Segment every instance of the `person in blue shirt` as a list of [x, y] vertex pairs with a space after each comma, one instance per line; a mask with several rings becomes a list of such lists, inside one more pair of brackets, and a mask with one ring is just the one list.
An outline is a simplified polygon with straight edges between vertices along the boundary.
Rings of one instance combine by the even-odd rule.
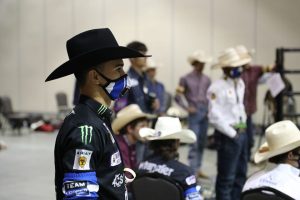
[[163, 84], [157, 80], [156, 81], [156, 77], [158, 65], [153, 59], [147, 59], [147, 64], [145, 70], [149, 80], [148, 83], [148, 88], [151, 93], [155, 94], [155, 95], [158, 100], [159, 104], [158, 109], [154, 112], [159, 115], [163, 115], [166, 111], [165, 94], [165, 88]]

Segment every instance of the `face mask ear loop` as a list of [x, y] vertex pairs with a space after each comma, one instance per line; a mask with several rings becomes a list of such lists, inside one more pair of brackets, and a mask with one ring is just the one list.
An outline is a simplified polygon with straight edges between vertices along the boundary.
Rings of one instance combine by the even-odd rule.
[[113, 81], [107, 77], [100, 72], [99, 72], [97, 68], [93, 68], [98, 74], [108, 82], [109, 82]]
[[122, 171], [127, 172], [131, 174], [133, 178], [130, 178], [126, 177], [126, 175], [124, 175], [125, 177], [125, 182], [126, 184], [131, 182], [136, 178], [136, 174], [132, 169], [128, 168], [124, 168], [124, 170]]

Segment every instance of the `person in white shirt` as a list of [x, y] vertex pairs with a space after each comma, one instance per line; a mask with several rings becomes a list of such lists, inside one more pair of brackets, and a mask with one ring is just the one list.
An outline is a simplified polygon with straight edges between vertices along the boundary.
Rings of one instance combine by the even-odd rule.
[[273, 124], [266, 129], [265, 133], [266, 137], [266, 141], [255, 154], [254, 161], [257, 163], [268, 160], [273, 166], [269, 165], [264, 169], [256, 173], [249, 178], [246, 182], [243, 188], [243, 192], [253, 189], [264, 187], [270, 187], [275, 189], [295, 199], [300, 199], [300, 176], [299, 178], [300, 172], [299, 168], [300, 166], [300, 131], [292, 121], [284, 120]]
[[240, 199], [242, 188], [246, 180], [248, 154], [247, 153], [248, 138], [245, 133], [246, 123], [246, 115], [243, 100], [245, 88], [244, 83], [240, 77], [242, 70], [241, 66], [248, 61], [241, 58], [234, 48], [228, 48], [218, 57], [218, 63], [214, 67], [223, 69], [224, 77], [212, 83], [207, 92], [207, 97], [209, 101], [209, 107], [208, 112], [209, 122], [214, 126], [216, 138], [218, 144], [217, 165], [216, 196], [216, 200], [235, 200]]

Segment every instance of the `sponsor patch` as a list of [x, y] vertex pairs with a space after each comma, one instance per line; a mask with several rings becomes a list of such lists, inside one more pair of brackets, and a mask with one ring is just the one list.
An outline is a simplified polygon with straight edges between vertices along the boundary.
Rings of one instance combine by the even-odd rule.
[[121, 157], [119, 151], [115, 152], [117, 153], [112, 154], [111, 159], [111, 166], [115, 166], [120, 164], [121, 162]]
[[73, 190], [76, 189], [87, 188], [87, 181], [72, 181], [70, 182], [66, 182], [64, 183], [64, 187], [65, 191]]
[[87, 181], [72, 181], [68, 182], [65, 182], [63, 185], [63, 193], [67, 196], [75, 196], [80, 194], [81, 195], [87, 195], [89, 192], [87, 186]]
[[76, 151], [74, 161], [73, 169], [80, 170], [90, 170], [90, 162], [91, 156], [93, 151], [86, 150], [82, 149], [76, 149]]
[[90, 144], [92, 140], [93, 131], [93, 127], [91, 126], [85, 125], [83, 125], [77, 128], [80, 128], [81, 134], [81, 136], [82, 144], [83, 142], [86, 146], [89, 142]]
[[185, 180], [187, 184], [187, 185], [191, 185], [196, 183], [196, 179], [194, 175], [187, 177]]
[[167, 165], [163, 164], [161, 165], [154, 163], [146, 161], [144, 162], [143, 162], [139, 165], [139, 169], [145, 170], [151, 173], [152, 173], [156, 172], [167, 176], [171, 176], [172, 172], [174, 172], [174, 169], [173, 168], [169, 168]]
[[211, 100], [215, 100], [216, 99], [216, 95], [217, 94], [213, 93], [211, 95]]
[[124, 178], [123, 174], [116, 174], [114, 179], [112, 183], [113, 186], [116, 187], [120, 187], [124, 182]]

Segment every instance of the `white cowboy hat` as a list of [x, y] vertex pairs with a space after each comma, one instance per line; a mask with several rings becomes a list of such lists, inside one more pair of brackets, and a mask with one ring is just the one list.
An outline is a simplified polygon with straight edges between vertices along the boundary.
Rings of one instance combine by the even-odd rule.
[[147, 128], [141, 128], [139, 132], [140, 137], [150, 141], [157, 140], [161, 140], [178, 139], [183, 143], [193, 143], [196, 141], [196, 137], [195, 133], [191, 130], [187, 129], [182, 129], [182, 127], [179, 118], [171, 117], [159, 117], [155, 125], [155, 129]]
[[116, 118], [112, 123], [112, 128], [115, 134], [119, 134], [119, 131], [126, 125], [136, 119], [145, 117], [146, 118], [152, 118], [155, 116], [153, 115], [147, 114], [143, 112], [137, 104], [130, 104], [122, 109], [118, 112]]
[[239, 45], [235, 47], [236, 50], [240, 57], [240, 59], [244, 61], [245, 63], [246, 61], [246, 64], [250, 63], [252, 61], [252, 57], [251, 54], [248, 50], [244, 45]]
[[215, 68], [232, 67], [239, 67], [243, 65], [247, 64], [247, 60], [242, 59], [236, 50], [237, 49], [231, 48], [227, 48], [222, 52], [218, 58], [218, 62], [211, 67]]
[[266, 141], [260, 148], [256, 153], [254, 157], [254, 161], [257, 163], [268, 159], [277, 155], [279, 155], [285, 153], [294, 149], [298, 147], [300, 147], [300, 132], [299, 130], [294, 123], [288, 120], [284, 120], [286, 121], [281, 121], [273, 124], [266, 129], [265, 133], [266, 137]]
[[212, 58], [211, 60], [211, 57], [207, 56], [203, 50], [198, 50], [194, 52], [189, 56], [188, 57], [188, 61], [192, 66], [193, 62], [197, 61], [202, 63], [206, 63], [211, 62]]

